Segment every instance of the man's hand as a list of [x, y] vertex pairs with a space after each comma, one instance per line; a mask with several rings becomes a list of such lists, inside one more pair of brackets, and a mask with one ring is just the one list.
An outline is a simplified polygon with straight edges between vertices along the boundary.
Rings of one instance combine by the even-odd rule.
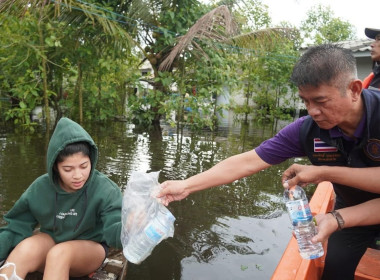
[[327, 213], [325, 214], [319, 214], [315, 216], [315, 217], [317, 224], [318, 233], [311, 239], [312, 243], [322, 242], [322, 243], [326, 241], [332, 233], [336, 231], [338, 229], [338, 225], [336, 220], [332, 214]]
[[183, 199], [187, 197], [190, 193], [187, 189], [187, 186], [184, 180], [175, 180], [171, 181], [166, 181], [161, 184], [161, 190], [156, 197], [160, 198], [162, 203], [167, 207], [169, 203], [173, 201], [178, 201]]
[[298, 185], [303, 187], [310, 183], [317, 184], [323, 181], [323, 171], [322, 166], [302, 165], [296, 164], [292, 164], [288, 169], [284, 171], [282, 178], [283, 185], [287, 188], [292, 187]]

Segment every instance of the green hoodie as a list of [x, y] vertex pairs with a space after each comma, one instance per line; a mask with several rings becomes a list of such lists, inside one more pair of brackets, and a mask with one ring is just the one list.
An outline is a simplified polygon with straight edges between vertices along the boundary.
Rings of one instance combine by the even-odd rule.
[[[109, 247], [122, 248], [120, 237], [121, 231], [121, 215], [122, 195], [119, 187], [103, 174], [95, 169], [98, 157], [98, 150], [91, 136], [78, 124], [66, 118], [61, 118], [58, 123], [49, 143], [47, 155], [47, 173], [37, 178], [22, 195], [12, 208], [3, 218], [8, 224], [0, 229], [0, 260], [5, 259], [12, 249], [22, 240], [32, 235], [35, 227], [40, 226], [40, 231], [48, 234], [58, 243], [70, 240], [92, 240], [98, 242], [105, 242]], [[85, 185], [78, 192], [69, 193], [64, 191], [54, 179], [53, 165], [59, 152], [68, 144], [85, 140], [91, 147], [90, 157], [92, 165], [91, 173]]]

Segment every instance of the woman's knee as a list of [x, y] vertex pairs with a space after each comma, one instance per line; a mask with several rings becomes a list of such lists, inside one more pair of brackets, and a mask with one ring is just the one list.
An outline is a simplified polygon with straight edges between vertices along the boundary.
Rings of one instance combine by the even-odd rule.
[[66, 271], [70, 273], [70, 276], [76, 277], [86, 275], [92, 272], [98, 268], [101, 264], [103, 260], [105, 253], [103, 248], [99, 243], [91, 242], [98, 245], [95, 248], [91, 246], [87, 246], [89, 241], [66, 241], [58, 244], [51, 248], [47, 255], [46, 261], [45, 272], [53, 269], [62, 271]]
[[55, 244], [54, 240], [49, 236], [50, 235], [39, 233], [41, 234], [35, 235], [25, 239], [18, 244], [11, 253], [10, 256], [14, 255], [18, 258], [25, 258], [23, 257], [32, 258], [38, 258], [41, 256], [46, 256], [46, 255], [50, 248], [54, 246]]
[[51, 247], [55, 245], [55, 243], [49, 235], [45, 234], [38, 234], [25, 239], [18, 244], [12, 251], [8, 257], [7, 262], [16, 264], [17, 269], [17, 273], [22, 279], [28, 273], [43, 269], [47, 253]]
[[59, 260], [62, 264], [63, 263], [67, 260], [70, 260], [72, 257], [72, 249], [67, 242], [63, 242], [63, 243], [56, 244], [55, 246], [50, 249], [47, 255], [47, 263], [49, 260], [55, 263]]
[[65, 268], [69, 267], [71, 276], [82, 276], [92, 272], [96, 270], [102, 263], [105, 257], [105, 250], [102, 245], [98, 243], [93, 241], [79, 240], [69, 241], [58, 244], [52, 248], [49, 252], [47, 260], [47, 264], [59, 263], [60, 268]]

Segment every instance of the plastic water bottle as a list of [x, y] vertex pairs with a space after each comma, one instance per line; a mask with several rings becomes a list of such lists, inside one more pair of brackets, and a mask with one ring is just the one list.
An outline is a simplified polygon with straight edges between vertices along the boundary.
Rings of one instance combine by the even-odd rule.
[[123, 248], [123, 253], [127, 260], [135, 264], [139, 264], [149, 256], [153, 250], [156, 245], [169, 236], [172, 237], [174, 233], [174, 229], [173, 225], [175, 218], [172, 214], [166, 207], [163, 206], [159, 208], [156, 216], [145, 226], [141, 232], [131, 239], [127, 246]]
[[324, 255], [324, 251], [321, 242], [314, 244], [311, 242], [311, 238], [316, 235], [316, 231], [315, 226], [310, 208], [306, 194], [302, 187], [296, 185], [296, 187], [284, 190], [284, 199], [289, 216], [293, 226], [293, 230], [295, 234], [299, 248], [300, 254], [302, 258], [307, 259], [313, 259], [318, 258]]

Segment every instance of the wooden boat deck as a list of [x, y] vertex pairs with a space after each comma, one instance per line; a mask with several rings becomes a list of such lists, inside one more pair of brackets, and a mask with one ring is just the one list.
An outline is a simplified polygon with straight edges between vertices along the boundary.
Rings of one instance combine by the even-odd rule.
[[[301, 258], [298, 251], [298, 246], [294, 237], [292, 237], [289, 242], [287, 247], [277, 267], [272, 276], [271, 280], [319, 280], [322, 273], [325, 259], [324, 256], [320, 258], [312, 260], [306, 260]], [[380, 280], [380, 250], [375, 250], [369, 248], [361, 260], [355, 273], [355, 280]], [[310, 202], [310, 206], [313, 214], [330, 212], [333, 208], [335, 200], [335, 196], [331, 182], [321, 182], [318, 186]], [[326, 244], [324, 244], [325, 252], [326, 250]]]

